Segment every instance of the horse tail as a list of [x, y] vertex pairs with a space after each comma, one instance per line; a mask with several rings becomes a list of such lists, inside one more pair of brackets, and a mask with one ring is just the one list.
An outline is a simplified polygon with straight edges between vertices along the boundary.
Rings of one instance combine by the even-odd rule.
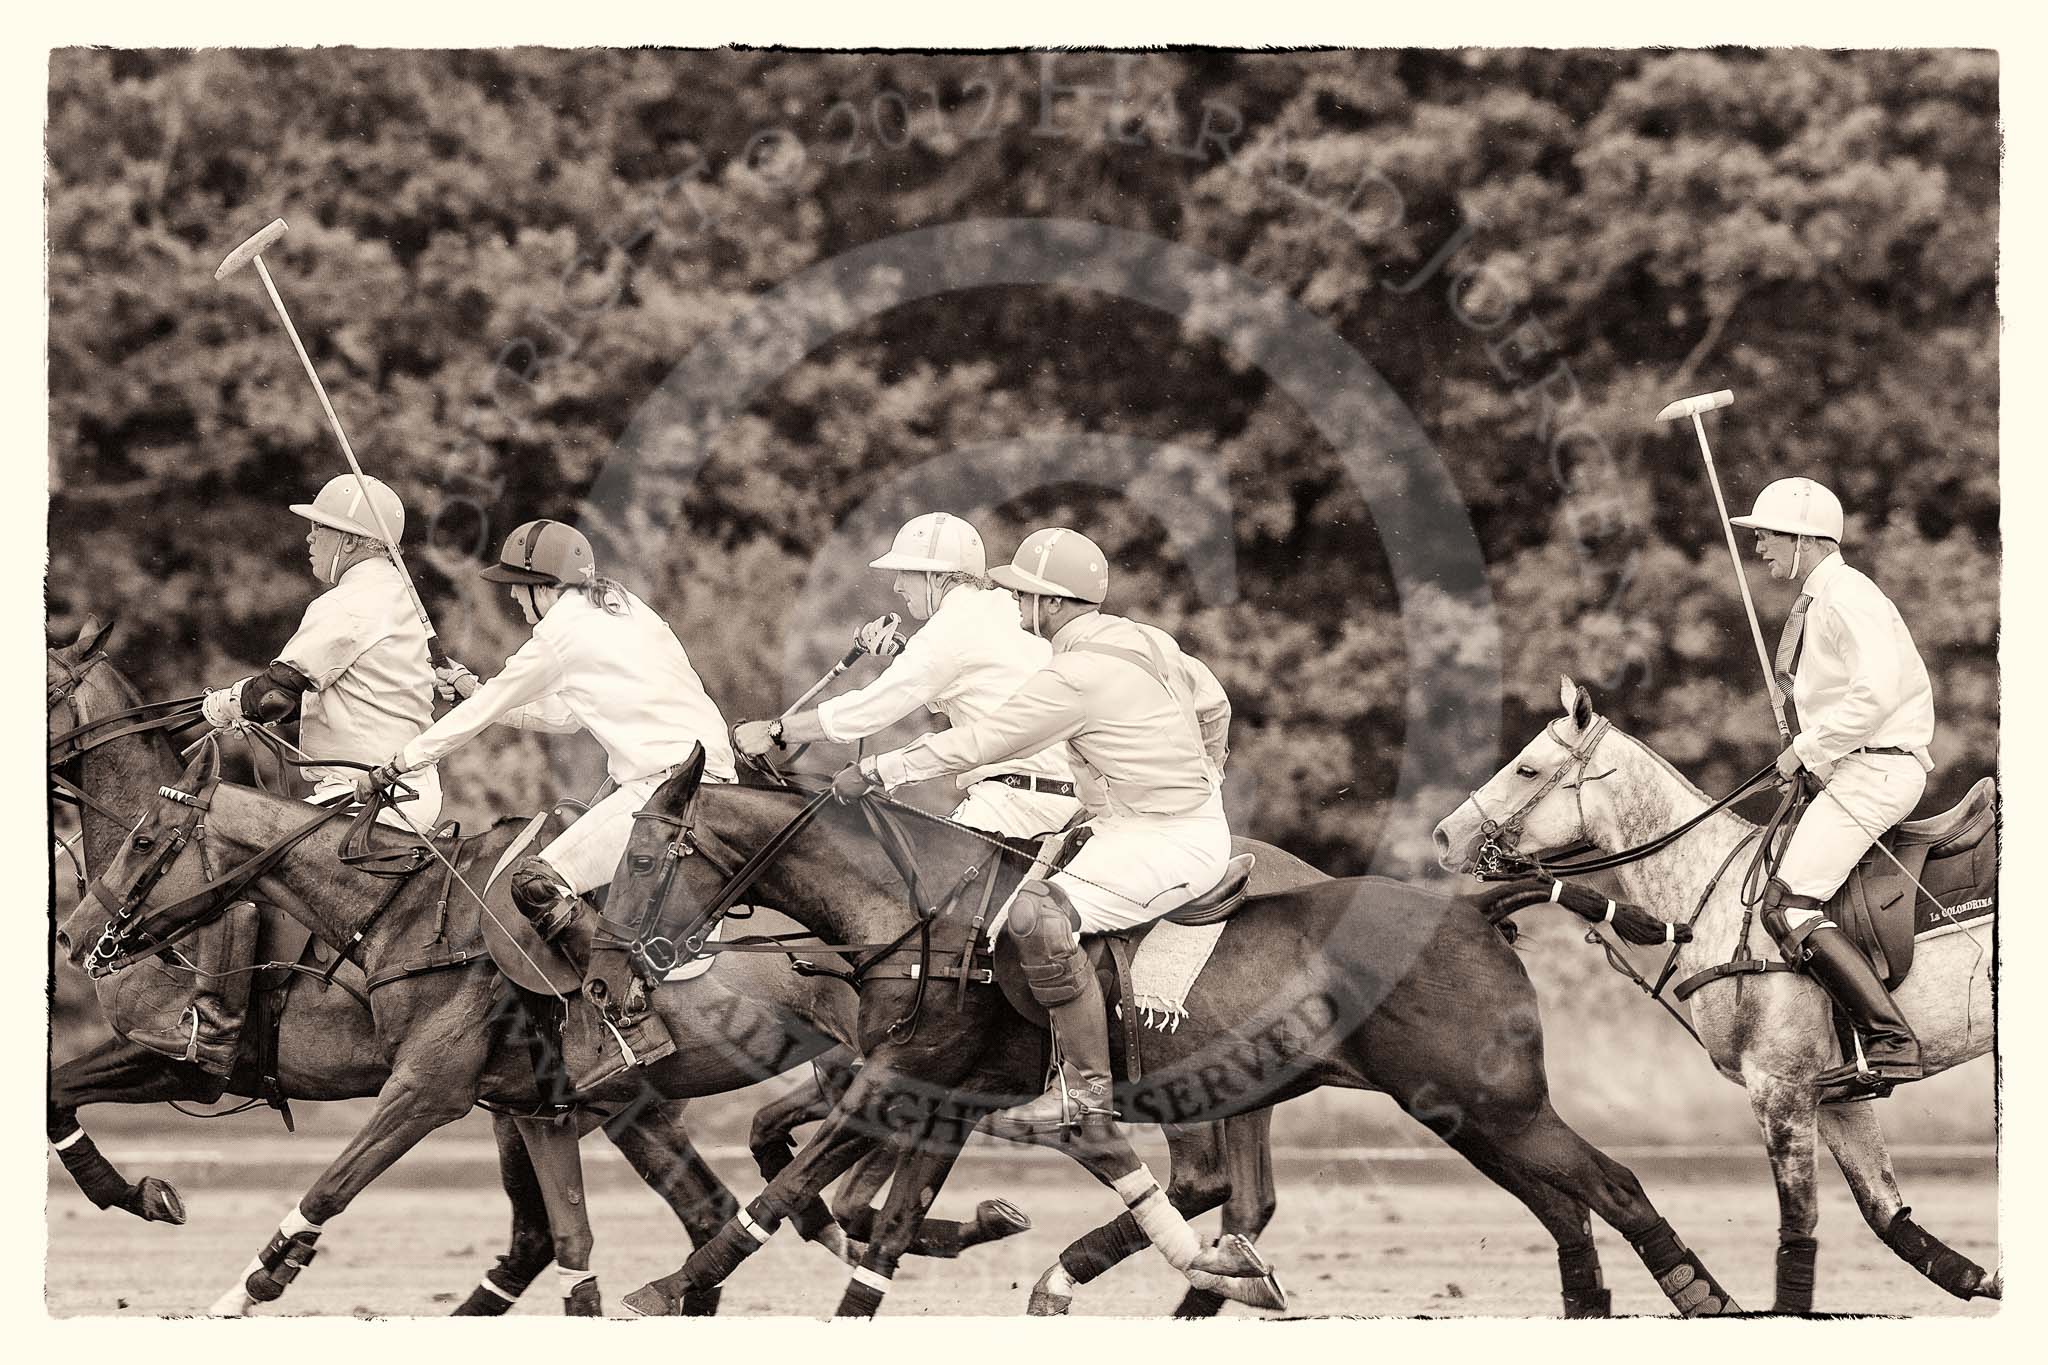
[[1668, 924], [1631, 903], [1611, 899], [1588, 887], [1547, 878], [1531, 878], [1500, 883], [1469, 898], [1495, 928], [1504, 928], [1504, 921], [1519, 911], [1538, 905], [1555, 903], [1589, 921], [1611, 923], [1626, 943], [1642, 946], [1689, 942], [1692, 936], [1689, 926]]

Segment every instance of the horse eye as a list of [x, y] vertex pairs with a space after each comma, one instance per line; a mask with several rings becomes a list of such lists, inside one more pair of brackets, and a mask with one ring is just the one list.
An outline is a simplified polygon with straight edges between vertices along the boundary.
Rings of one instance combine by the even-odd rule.
[[629, 860], [631, 871], [636, 874], [644, 874], [650, 872], [655, 864], [652, 855], [646, 854], [633, 854]]
[[1521, 764], [1516, 767], [1516, 776], [1526, 779], [1533, 779], [1539, 775], [1537, 769], [1530, 765]]
[[153, 836], [146, 834], [137, 834], [134, 839], [132, 846], [135, 851], [142, 852], [148, 851], [153, 845]]

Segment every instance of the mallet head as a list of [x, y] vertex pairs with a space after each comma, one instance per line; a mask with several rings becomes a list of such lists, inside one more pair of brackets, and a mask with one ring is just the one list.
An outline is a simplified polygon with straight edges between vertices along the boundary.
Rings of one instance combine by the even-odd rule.
[[1711, 393], [1680, 399], [1669, 404], [1657, 414], [1657, 421], [1662, 422], [1685, 417], [1731, 405], [1734, 400], [1733, 390], [1722, 390]]
[[280, 218], [272, 221], [233, 250], [215, 271], [216, 281], [222, 280], [244, 268], [284, 235], [288, 231], [286, 221]]

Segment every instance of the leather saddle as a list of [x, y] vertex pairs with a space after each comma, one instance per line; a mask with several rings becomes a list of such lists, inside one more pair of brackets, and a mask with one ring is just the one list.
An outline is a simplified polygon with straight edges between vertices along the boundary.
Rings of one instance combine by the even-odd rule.
[[[1997, 804], [1995, 778], [1987, 777], [1976, 783], [1961, 803], [1935, 816], [1900, 823], [1879, 842], [1891, 858], [1874, 845], [1826, 907], [1825, 913], [1865, 952], [1888, 989], [1896, 989], [1910, 972], [1917, 936], [1994, 911], [1997, 873]], [[1917, 879], [1932, 897], [1921, 895], [1913, 880]]]
[[[1081, 941], [1109, 1006], [1110, 1044], [1114, 1075], [1121, 1081], [1135, 1083], [1142, 1076], [1137, 1031], [1127, 1026], [1136, 1016], [1131, 967], [1138, 948], [1159, 921], [1152, 921], [1115, 933], [1089, 935]], [[1173, 923], [1190, 926], [1209, 926], [1229, 919], [1244, 905], [1256, 855], [1247, 853], [1232, 857], [1217, 885], [1162, 918]], [[1031, 994], [1018, 960], [1005, 937], [991, 964], [992, 977], [1014, 1009], [1036, 1027], [1049, 1028], [1048, 1014]]]

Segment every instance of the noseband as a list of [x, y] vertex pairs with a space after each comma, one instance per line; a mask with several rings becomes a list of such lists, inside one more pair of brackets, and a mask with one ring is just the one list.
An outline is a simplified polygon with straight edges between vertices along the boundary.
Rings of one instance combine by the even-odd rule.
[[[1500, 820], [1487, 816], [1476, 790], [1467, 798], [1482, 818], [1482, 842], [1476, 858], [1478, 876], [1489, 879], [1516, 875], [1532, 866], [1541, 866], [1539, 859], [1521, 853], [1518, 848], [1526, 816], [1563, 783], [1576, 794], [1579, 831], [1586, 827], [1582, 788], [1589, 779], [1584, 776], [1593, 756], [1612, 724], [1606, 716], [1599, 716], [1573, 746], [1555, 735], [1556, 720], [1546, 727], [1546, 733], [1569, 752], [1548, 778], [1512, 812]], [[1566, 785], [1566, 779], [1575, 775], [1579, 779]]]
[[[204, 815], [211, 808], [208, 798], [165, 785], [158, 794], [190, 809], [178, 827], [152, 851], [149, 861], [140, 869], [118, 906], [109, 908], [101, 881], [94, 880], [85, 893], [111, 912], [108, 923], [84, 965], [89, 976], [104, 975], [130, 948], [130, 940], [139, 928], [138, 912], [188, 844], [199, 845], [202, 881], [211, 881], [205, 850]], [[208, 787], [217, 785], [217, 777]]]

